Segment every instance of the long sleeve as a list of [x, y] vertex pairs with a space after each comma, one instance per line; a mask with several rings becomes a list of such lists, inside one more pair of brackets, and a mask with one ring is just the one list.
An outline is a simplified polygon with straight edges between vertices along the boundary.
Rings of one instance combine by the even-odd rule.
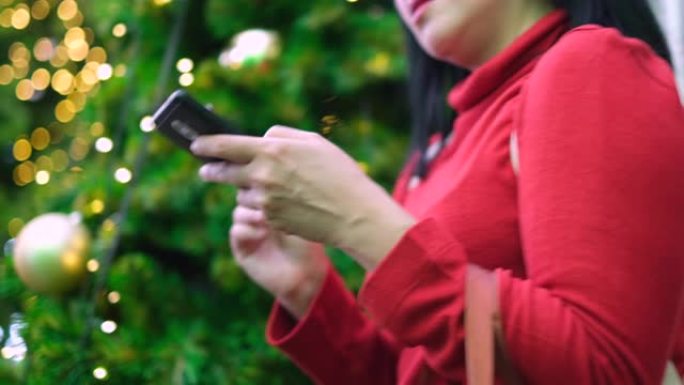
[[[569, 33], [538, 65], [529, 79], [518, 123], [521, 159], [518, 193], [519, 222], [526, 272], [524, 279], [503, 268], [492, 272], [498, 283], [498, 298], [507, 350], [527, 384], [659, 384], [678, 331], [684, 295], [684, 244], [681, 240], [684, 221], [684, 118], [668, 66], [649, 51], [644, 43], [619, 37], [617, 31], [589, 27]], [[452, 381], [464, 380], [464, 317], [468, 310], [464, 299], [468, 274], [472, 274], [468, 251], [449, 228], [449, 221], [433, 210], [435, 217], [423, 219], [409, 231], [368, 278], [359, 298], [371, 317], [405, 346], [423, 348], [426, 362], [439, 376]]]
[[374, 324], [365, 318], [358, 308], [355, 297], [350, 293], [337, 273], [331, 267], [320, 291], [306, 315], [298, 323], [278, 303], [274, 304], [267, 328], [267, 340], [286, 354], [318, 384], [325, 385], [388, 385], [395, 384], [396, 372], [397, 349], [391, 339], [378, 330]]
[[521, 232], [528, 280], [513, 279], [505, 270], [499, 273], [501, 304], [506, 337], [511, 356], [530, 384], [658, 384], [679, 330], [684, 282], [684, 117], [673, 83], [671, 70], [640, 41], [620, 37], [616, 30], [588, 28], [570, 34], [558, 44], [558, 48], [539, 63], [528, 84], [520, 119], [521, 157], [519, 195]]

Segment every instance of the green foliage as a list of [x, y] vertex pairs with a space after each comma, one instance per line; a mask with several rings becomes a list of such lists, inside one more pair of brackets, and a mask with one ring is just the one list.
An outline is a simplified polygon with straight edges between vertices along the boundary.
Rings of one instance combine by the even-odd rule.
[[[138, 121], [153, 110], [160, 97], [178, 86], [174, 59], [170, 84], [159, 84], [162, 63], [180, 0], [158, 7], [150, 0], [79, 1], [85, 26], [93, 32], [92, 46], [104, 47], [113, 66], [126, 65], [126, 74], [105, 81], [90, 92], [84, 109], [69, 123], [55, 122], [54, 105], [65, 97], [51, 90], [27, 103], [16, 100], [14, 90], [19, 78], [0, 88], [0, 242], [4, 243], [17, 231], [7, 226], [14, 217], [23, 222], [48, 211], [81, 212], [96, 241], [91, 258], [103, 261], [104, 291], [94, 293], [98, 275], [90, 275], [79, 290], [61, 298], [28, 292], [15, 275], [9, 255], [0, 263], [0, 325], [6, 332], [11, 313], [22, 313], [27, 326], [23, 333], [28, 346], [28, 358], [19, 364], [0, 359], [0, 384], [94, 384], [93, 371], [99, 365], [108, 369], [107, 384], [303, 384], [310, 383], [284, 356], [266, 344], [262, 333], [272, 299], [244, 276], [231, 257], [227, 239], [235, 193], [231, 187], [204, 184], [196, 177], [198, 162], [155, 133], [150, 136], [143, 168], [135, 175], [136, 184], [118, 184], [112, 179], [114, 168], [132, 167], [145, 142]], [[342, 0], [289, 1], [285, 0], [190, 0], [187, 26], [177, 56], [193, 58], [195, 81], [188, 91], [249, 133], [259, 135], [275, 123], [323, 132], [366, 166], [370, 175], [389, 188], [405, 154], [407, 130], [403, 89], [403, 33], [388, 1], [370, 0], [348, 3]], [[12, 176], [19, 163], [12, 156], [12, 142], [29, 135], [38, 126], [48, 127], [53, 137], [49, 148], [32, 153], [31, 162], [61, 150], [73, 155], [62, 170], [53, 170], [49, 184], [16, 186]], [[217, 60], [236, 34], [255, 27], [278, 32], [281, 48], [279, 56], [250, 62], [235, 70], [222, 66]], [[33, 20], [27, 29], [0, 28], [0, 48], [5, 49], [18, 40], [30, 47], [43, 35], [62, 40], [66, 27], [55, 15], [59, 1], [51, 0], [52, 10], [46, 21]], [[364, 277], [359, 267], [338, 250], [329, 250], [332, 259], [353, 289], [358, 289]], [[110, 269], [104, 259], [116, 232], [117, 215], [127, 189], [133, 188], [130, 211], [119, 227], [122, 239]], [[116, 141], [113, 151], [104, 155], [93, 150], [94, 141], [102, 134]], [[116, 39], [110, 32], [118, 22], [128, 26], [128, 35]], [[99, 325], [106, 320], [116, 321], [118, 328], [111, 334], [102, 333]], [[32, 59], [30, 69], [47, 68], [54, 74], [56, 67]], [[65, 67], [75, 74], [83, 68], [84, 62], [70, 62]], [[84, 157], [73, 156], [74, 147], [80, 144], [88, 149]], [[122, 300], [111, 304], [106, 295], [115, 290]], [[0, 12], [22, 1], [2, 0]], [[101, 123], [105, 132], [93, 134], [93, 123]], [[92, 208], [96, 199], [105, 204], [102, 211]], [[10, 60], [0, 56], [0, 66]]]

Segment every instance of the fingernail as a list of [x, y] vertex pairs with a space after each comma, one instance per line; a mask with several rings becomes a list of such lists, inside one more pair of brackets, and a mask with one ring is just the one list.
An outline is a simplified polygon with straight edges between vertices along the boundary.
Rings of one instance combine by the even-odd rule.
[[198, 150], [199, 145], [197, 141], [195, 139], [190, 145], [190, 151], [194, 153], [195, 152]]
[[199, 170], [199, 174], [201, 178], [206, 179], [210, 179], [214, 172], [214, 167], [208, 164], [204, 164]]

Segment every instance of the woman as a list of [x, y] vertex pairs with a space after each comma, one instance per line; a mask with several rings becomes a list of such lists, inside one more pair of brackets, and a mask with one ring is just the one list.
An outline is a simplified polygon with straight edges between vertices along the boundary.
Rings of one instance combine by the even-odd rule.
[[[248, 275], [276, 297], [266, 336], [319, 384], [438, 384], [489, 381], [492, 341], [496, 332], [510, 362], [527, 384], [660, 384], [667, 360], [678, 356], [672, 343], [680, 333], [684, 288], [684, 177], [684, 113], [678, 99], [663, 39], [644, 1], [456, 0], [395, 0], [395, 6], [414, 38], [428, 55], [450, 65], [438, 64], [421, 52], [413, 52], [414, 106], [417, 110], [416, 154], [399, 177], [392, 198], [365, 176], [349, 156], [316, 134], [275, 126], [262, 138], [223, 136], [198, 138], [191, 147], [199, 155], [224, 158], [229, 162], [204, 165], [199, 173], [206, 180], [240, 186], [230, 237], [235, 256]], [[342, 248], [369, 272], [357, 303], [325, 257], [321, 243]], [[454, 65], [472, 72], [448, 92], [448, 103], [459, 115], [445, 130], [439, 96], [447, 75], [459, 74]]]

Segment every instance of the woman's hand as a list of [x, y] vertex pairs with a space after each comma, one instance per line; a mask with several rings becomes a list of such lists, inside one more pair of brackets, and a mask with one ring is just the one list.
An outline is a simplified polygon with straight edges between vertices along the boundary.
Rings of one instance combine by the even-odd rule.
[[294, 316], [299, 319], [304, 315], [318, 292], [326, 274], [328, 263], [321, 245], [313, 243], [292, 235], [287, 235], [269, 228], [265, 221], [265, 217], [262, 211], [238, 205], [233, 212], [233, 222], [230, 232], [230, 243], [237, 262], [252, 280], [268, 291]]
[[196, 155], [220, 158], [228, 161], [209, 164], [202, 167], [200, 174], [204, 180], [232, 184], [244, 189], [237, 200], [241, 206], [263, 211], [267, 224], [272, 228], [317, 242], [339, 247], [346, 251], [367, 269], [373, 269], [398, 241], [414, 221], [383, 189], [367, 177], [352, 158], [318, 134], [277, 126], [270, 129], [263, 138], [229, 135], [203, 136], [194, 141], [191, 148]]

